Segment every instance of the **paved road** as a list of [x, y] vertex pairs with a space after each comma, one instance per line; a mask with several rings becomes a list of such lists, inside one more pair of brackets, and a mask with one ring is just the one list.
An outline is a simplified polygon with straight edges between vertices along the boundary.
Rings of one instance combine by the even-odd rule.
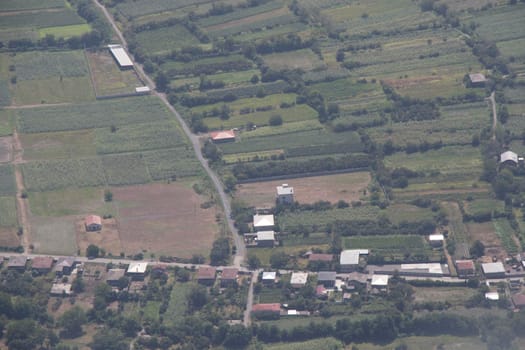
[[[243, 239], [238, 233], [231, 218], [231, 206], [229, 197], [225, 192], [222, 184], [215, 172], [210, 168], [207, 161], [202, 154], [200, 140], [198, 136], [193, 134], [181, 116], [168, 101], [166, 95], [155, 90], [155, 83], [144, 71], [141, 65], [134, 61], [134, 66], [137, 72], [146, 84], [152, 89], [153, 93], [161, 99], [168, 108], [176, 117], [192, 144], [196, 155], [198, 159], [207, 173], [218, 193], [225, 213], [225, 218], [233, 238], [236, 249], [236, 253], [234, 257], [234, 266], [240, 267], [245, 259], [246, 250]], [[127, 49], [127, 43], [120, 29], [110, 14], [105, 7], [95, 0], [96, 5], [101, 9], [108, 20], [125, 48]], [[131, 55], [133, 61], [134, 59]]]

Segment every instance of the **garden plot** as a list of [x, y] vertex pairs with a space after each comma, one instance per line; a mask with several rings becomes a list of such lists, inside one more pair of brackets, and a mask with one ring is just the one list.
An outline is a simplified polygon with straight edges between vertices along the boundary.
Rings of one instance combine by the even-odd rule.
[[39, 160], [66, 159], [88, 157], [96, 156], [96, 150], [94, 142], [94, 132], [91, 130], [80, 130], [78, 131], [72, 131], [43, 133], [21, 134], [19, 135], [24, 151], [23, 156], [25, 160]]
[[154, 55], [162, 54], [171, 52], [173, 50], [197, 44], [199, 40], [189, 32], [183, 25], [177, 24], [177, 25], [139, 32], [136, 36], [137, 43], [145, 50], [147, 50], [149, 54]]
[[114, 218], [110, 219], [104, 219], [102, 223], [102, 230], [94, 232], [86, 232], [83, 217], [78, 217], [75, 224], [76, 237], [78, 248], [83, 255], [86, 251], [87, 247], [91, 244], [93, 244], [104, 250], [108, 254], [118, 256], [123, 251], [117, 222]]
[[48, 217], [44, 218], [36, 217], [31, 217], [31, 242], [33, 246], [33, 252], [39, 254], [73, 255], [77, 254], [77, 249], [75, 226], [75, 217], [71, 216], [64, 217], [52, 218]]
[[289, 70], [298, 69], [305, 71], [316, 70], [325, 68], [325, 65], [321, 59], [310, 49], [304, 49], [302, 50], [292, 51], [281, 53], [276, 53], [262, 56], [263, 62], [271, 69], [278, 71], [289, 69]]

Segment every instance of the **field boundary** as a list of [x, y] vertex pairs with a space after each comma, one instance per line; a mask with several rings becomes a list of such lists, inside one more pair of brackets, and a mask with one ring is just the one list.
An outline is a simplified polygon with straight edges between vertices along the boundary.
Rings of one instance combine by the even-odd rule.
[[329, 175], [349, 173], [365, 171], [371, 170], [367, 167], [362, 167], [360, 168], [351, 168], [335, 170], [325, 171], [311, 172], [298, 174], [280, 175], [265, 177], [251, 179], [239, 180], [236, 182], [239, 184], [243, 184], [268, 181], [300, 178], [307, 177], [311, 177]]

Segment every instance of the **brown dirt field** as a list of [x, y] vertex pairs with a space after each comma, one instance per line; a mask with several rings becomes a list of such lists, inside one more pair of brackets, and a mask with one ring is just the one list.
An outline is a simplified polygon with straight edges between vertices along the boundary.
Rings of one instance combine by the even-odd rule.
[[0, 163], [4, 163], [9, 162], [12, 160], [12, 150], [13, 152], [12, 141], [13, 143], [12, 137], [0, 137]]
[[0, 246], [5, 247], [15, 247], [20, 245], [21, 243], [19, 238], [16, 233], [16, 228], [0, 228]]
[[261, 13], [256, 15], [243, 18], [244, 19], [235, 20], [207, 27], [205, 27], [206, 32], [207, 31], [222, 30], [228, 28], [230, 28], [243, 25], [243, 24], [262, 21], [266, 19], [284, 15], [290, 12], [287, 7], [283, 7], [275, 10]]
[[385, 79], [385, 83], [393, 88], [398, 89], [402, 89], [411, 87], [419, 85], [422, 83], [427, 83], [436, 81], [440, 81], [443, 79], [439, 76], [429, 76], [425, 77], [413, 78], [386, 80]]
[[505, 258], [508, 254], [506, 252], [503, 248], [501, 242], [499, 238], [496, 234], [492, 222], [488, 222], [486, 223], [470, 223], [466, 224], [467, 229], [470, 243], [474, 242], [476, 240], [480, 240], [485, 246], [485, 256], [497, 256], [500, 260]]
[[207, 200], [207, 199], [196, 194], [191, 187], [180, 183], [163, 184], [158, 183], [146, 185], [121, 187], [112, 189], [117, 210], [118, 224], [123, 250], [126, 254], [134, 254], [145, 250], [150, 253], [187, 258], [195, 254], [209, 255], [212, 243], [219, 231], [215, 220], [216, 208], [203, 209], [199, 206]]
[[79, 218], [75, 224], [77, 244], [81, 252], [85, 252], [87, 248], [91, 243], [105, 250], [107, 254], [111, 253], [113, 255], [118, 256], [123, 251], [118, 229], [117, 223], [115, 219], [104, 219], [102, 223], [102, 230], [98, 232], [86, 232], [84, 224], [83, 218]]
[[328, 201], [334, 203], [340, 200], [344, 200], [348, 202], [359, 200], [363, 194], [363, 190], [367, 188], [371, 178], [369, 172], [358, 172], [352, 173], [300, 178], [285, 180], [281, 180], [243, 184], [237, 186], [237, 190], [236, 197], [245, 202], [250, 206], [263, 207], [270, 207], [275, 205], [276, 190], [276, 186], [286, 183], [294, 188], [294, 199], [301, 203], [312, 203], [321, 200]]

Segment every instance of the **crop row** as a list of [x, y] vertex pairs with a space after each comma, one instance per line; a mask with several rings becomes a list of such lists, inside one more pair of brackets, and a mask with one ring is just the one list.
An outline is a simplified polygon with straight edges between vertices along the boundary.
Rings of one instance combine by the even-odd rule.
[[215, 29], [207, 34], [211, 35], [209, 36], [216, 37], [227, 36], [234, 35], [238, 33], [246, 32], [262, 28], [269, 28], [274, 27], [280, 25], [285, 25], [291, 23], [297, 22], [297, 18], [291, 14], [283, 14], [285, 15], [278, 16], [271, 18], [267, 18], [259, 21], [247, 22], [240, 25], [235, 26], [223, 29]]
[[131, 18], [166, 11], [178, 9], [188, 6], [193, 5], [203, 4], [211, 1], [209, 0], [144, 0], [140, 1], [128, 1], [121, 3], [116, 8], [124, 15]]
[[16, 227], [18, 224], [16, 204], [16, 199], [12, 196], [6, 197], [8, 196], [0, 196], [0, 213], [3, 215], [0, 215], [0, 227]]
[[57, 26], [63, 26], [81, 24], [85, 23], [85, 20], [80, 17], [73, 9], [65, 9], [58, 11], [46, 11], [36, 12], [20, 13], [4, 16], [0, 22], [0, 28], [12, 28], [34, 27], [39, 28]]
[[207, 27], [235, 20], [242, 19], [261, 13], [266, 12], [277, 9], [282, 7], [284, 5], [279, 1], [270, 1], [262, 5], [237, 9], [235, 11], [228, 13], [224, 15], [216, 16], [210, 16], [198, 21], [198, 25], [202, 27]]
[[166, 109], [157, 98], [150, 97], [135, 97], [124, 99], [101, 101], [73, 105], [17, 110], [19, 132], [28, 133], [75, 130], [84, 129], [126, 125], [136, 123], [147, 123], [167, 119], [168, 113]]
[[18, 53], [15, 58], [15, 66], [17, 78], [21, 80], [29, 80], [44, 79], [56, 77], [80, 77], [88, 74], [88, 70], [84, 56], [81, 51], [48, 52], [38, 51], [24, 53]]
[[344, 237], [344, 247], [348, 249], [363, 249], [386, 250], [401, 250], [426, 249], [430, 246], [425, 242], [424, 238], [419, 235], [388, 235], [384, 236], [368, 236]]
[[44, 1], [40, 0], [2, 0], [2, 3], [0, 5], [0, 11], [9, 11], [32, 10], [44, 9], [55, 8], [63, 8], [65, 5], [64, 1], [60, 0], [48, 0]]

